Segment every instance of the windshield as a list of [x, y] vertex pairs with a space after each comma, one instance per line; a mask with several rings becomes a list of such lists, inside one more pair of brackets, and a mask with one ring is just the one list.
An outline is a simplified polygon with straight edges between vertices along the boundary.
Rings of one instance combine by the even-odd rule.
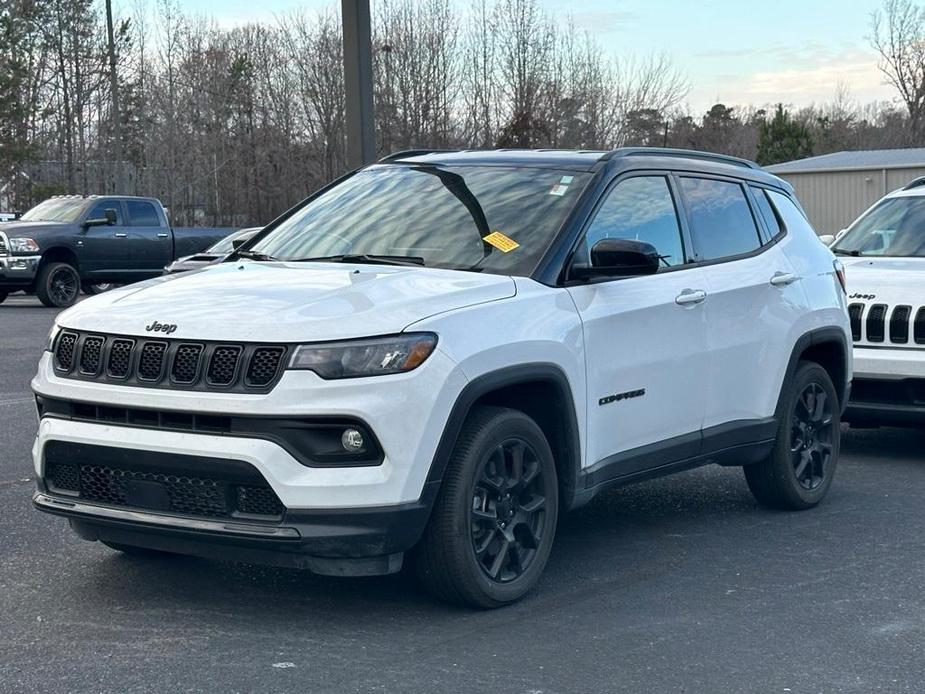
[[40, 221], [73, 222], [77, 221], [87, 201], [82, 198], [53, 198], [45, 201], [32, 208], [22, 215], [21, 220], [26, 221]]
[[925, 257], [925, 196], [891, 198], [883, 201], [855, 223], [853, 227], [832, 247], [832, 251], [850, 254], [898, 257]]
[[234, 242], [238, 240], [245, 241], [255, 235], [259, 229], [247, 229], [234, 232], [223, 238], [208, 248], [203, 253], [221, 256], [231, 253], [234, 249]]
[[426, 266], [481, 271], [502, 274], [530, 274], [578, 197], [591, 174], [538, 168], [460, 166], [378, 165], [362, 171], [326, 192], [295, 213], [249, 250], [290, 261], [341, 255], [402, 256], [420, 258]]

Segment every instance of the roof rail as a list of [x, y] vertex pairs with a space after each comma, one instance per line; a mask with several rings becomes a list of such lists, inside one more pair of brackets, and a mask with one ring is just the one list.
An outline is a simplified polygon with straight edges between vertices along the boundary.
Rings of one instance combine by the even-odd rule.
[[925, 175], [914, 179], [901, 188], [904, 190], [908, 190], [920, 187], [925, 185]]
[[377, 163], [392, 161], [429, 154], [438, 153], [454, 152], [459, 150], [426, 148], [428, 149], [411, 149], [394, 152], [378, 160]]
[[614, 149], [608, 153], [601, 159], [605, 161], [616, 157], [631, 156], [659, 156], [695, 159], [733, 165], [757, 170], [761, 168], [758, 164], [749, 160], [732, 156], [691, 150], [667, 148], [632, 147]]

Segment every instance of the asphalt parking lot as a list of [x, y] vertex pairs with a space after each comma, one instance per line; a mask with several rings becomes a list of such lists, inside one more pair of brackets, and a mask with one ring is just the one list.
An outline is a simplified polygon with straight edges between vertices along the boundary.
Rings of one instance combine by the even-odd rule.
[[29, 450], [37, 424], [28, 385], [55, 313], [28, 297], [13, 296], [0, 306], [0, 692], [260, 691], [339, 692], [922, 692], [925, 679], [925, 503], [925, 432], [904, 430], [846, 431], [839, 472], [828, 500], [816, 510], [794, 514], [764, 511], [755, 504], [738, 469], [707, 468], [602, 494], [589, 506], [564, 518], [541, 589], [518, 605], [489, 613], [444, 607], [419, 594], [410, 578], [333, 580], [290, 570], [217, 563], [193, 558], [130, 559], [71, 535], [64, 521], [31, 510], [34, 475]]

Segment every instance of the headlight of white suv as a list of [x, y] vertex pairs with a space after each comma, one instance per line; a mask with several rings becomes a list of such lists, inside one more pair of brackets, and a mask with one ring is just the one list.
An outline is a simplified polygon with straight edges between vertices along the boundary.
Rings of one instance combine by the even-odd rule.
[[35, 253], [39, 252], [40, 248], [36, 241], [32, 238], [18, 237], [8, 238], [8, 248], [13, 253]]
[[437, 343], [437, 336], [432, 333], [411, 333], [370, 339], [301, 345], [296, 349], [290, 364], [291, 369], [311, 370], [324, 379], [334, 379], [396, 374], [410, 371], [421, 365], [432, 353]]
[[49, 332], [47, 337], [45, 350], [53, 353], [56, 339], [62, 328], [55, 322]]

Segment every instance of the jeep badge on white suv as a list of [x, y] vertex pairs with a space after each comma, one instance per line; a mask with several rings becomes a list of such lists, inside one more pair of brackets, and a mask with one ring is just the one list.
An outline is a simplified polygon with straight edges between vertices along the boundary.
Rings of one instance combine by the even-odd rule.
[[397, 154], [333, 182], [270, 224], [218, 265], [129, 286], [87, 300], [59, 316], [33, 382], [41, 421], [34, 449], [37, 509], [65, 517], [79, 536], [127, 553], [176, 553], [300, 567], [328, 575], [387, 575], [412, 562], [428, 590], [449, 601], [490, 608], [517, 600], [537, 583], [552, 550], [559, 514], [585, 504], [602, 489], [712, 463], [743, 467], [749, 487], [761, 504], [801, 510], [818, 504], [830, 489], [839, 454], [839, 424], [852, 376], [851, 336], [840, 263], [816, 238], [788, 184], [737, 158], [674, 150], [624, 149], [611, 152], [565, 151], [412, 152]]
[[917, 179], [902, 189], [888, 195], [863, 214], [831, 247], [841, 257], [849, 272], [849, 308], [854, 344], [855, 377], [845, 419], [855, 426], [875, 426], [879, 425], [920, 426], [925, 423], [925, 186], [925, 179]]

